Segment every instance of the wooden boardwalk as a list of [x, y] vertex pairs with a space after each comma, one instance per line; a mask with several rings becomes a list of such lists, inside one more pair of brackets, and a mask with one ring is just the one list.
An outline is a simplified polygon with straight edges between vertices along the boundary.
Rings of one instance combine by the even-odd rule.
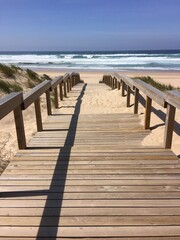
[[83, 84], [77, 84], [70, 94], [78, 93], [79, 97], [74, 107], [74, 114], [60, 114], [58, 110], [45, 121], [43, 125], [44, 130], [36, 134], [29, 143], [28, 149], [18, 151], [14, 159], [9, 165], [0, 178], [0, 239], [87, 239], [149, 239], [180, 239], [180, 162], [171, 150], [155, 147], [142, 147], [142, 141], [150, 132], [142, 128], [138, 115], [130, 114], [81, 114], [80, 110], [83, 99], [83, 94], [87, 94], [91, 87]]

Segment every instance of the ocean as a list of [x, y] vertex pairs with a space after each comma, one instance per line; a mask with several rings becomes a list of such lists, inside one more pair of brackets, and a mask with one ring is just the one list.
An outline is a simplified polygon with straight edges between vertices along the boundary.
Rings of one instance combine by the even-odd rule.
[[102, 52], [98, 51], [85, 52], [40, 52], [0, 52], [0, 63], [9, 64], [15, 64], [22, 68], [41, 69], [55, 69], [94, 70], [111, 70], [115, 71], [132, 70], [180, 70], [180, 50], [157, 50], [155, 51], [106, 51]]

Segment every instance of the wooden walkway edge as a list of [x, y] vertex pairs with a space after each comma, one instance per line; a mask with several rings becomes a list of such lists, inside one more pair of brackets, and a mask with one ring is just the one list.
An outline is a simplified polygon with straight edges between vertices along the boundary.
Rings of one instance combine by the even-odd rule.
[[78, 96], [74, 109], [74, 114], [60, 114], [58, 108], [53, 114], [49, 116], [43, 124], [43, 131], [37, 133], [30, 141], [27, 149], [19, 150], [13, 160], [0, 177], [0, 239], [26, 239], [70, 239], [99, 239], [149, 239], [180, 239], [180, 162], [171, 150], [157, 147], [142, 147], [142, 140], [151, 132], [141, 127], [139, 116], [130, 113], [112, 114], [81, 114], [80, 110], [84, 94], [88, 94], [88, 90], [91, 86], [81, 83], [74, 87], [69, 95]]

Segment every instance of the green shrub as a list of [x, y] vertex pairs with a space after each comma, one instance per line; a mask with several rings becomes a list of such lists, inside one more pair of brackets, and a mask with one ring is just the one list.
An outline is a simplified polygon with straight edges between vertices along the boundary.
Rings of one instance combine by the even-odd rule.
[[35, 87], [35, 86], [43, 81], [43, 79], [41, 79], [37, 73], [29, 69], [26, 70], [28, 78], [28, 82], [26, 83], [28, 83], [28, 87], [31, 88]]
[[43, 80], [52, 80], [52, 78], [46, 74], [42, 74], [44, 75], [40, 78]]
[[11, 67], [12, 71], [13, 69], [15, 73], [16, 72], [17, 74], [18, 71], [22, 71], [23, 69], [17, 66], [12, 64]]
[[11, 85], [11, 92], [14, 92], [12, 91], [18, 92], [23, 91], [23, 89], [19, 84], [15, 83], [9, 85]]
[[171, 84], [167, 85], [166, 84], [162, 84], [153, 80], [150, 76], [139, 76], [137, 77], [133, 77], [133, 79], [139, 79], [149, 84], [158, 89], [162, 91], [173, 90], [175, 89]]
[[38, 74], [35, 72], [29, 69], [26, 70], [26, 71], [29, 78], [33, 80], [36, 80], [38, 78]]
[[0, 70], [6, 77], [10, 78], [14, 78], [14, 75], [15, 71], [10, 67], [6, 65], [0, 63]]
[[10, 93], [15, 91], [16, 92], [22, 91], [23, 89], [21, 86], [15, 83], [10, 83], [3, 80], [0, 80], [0, 90], [4, 92], [5, 93]]

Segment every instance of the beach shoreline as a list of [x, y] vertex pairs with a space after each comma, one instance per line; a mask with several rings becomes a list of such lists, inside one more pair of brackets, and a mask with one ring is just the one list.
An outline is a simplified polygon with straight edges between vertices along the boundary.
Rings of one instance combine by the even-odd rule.
[[[169, 71], [169, 70], [124, 70], [120, 71], [98, 70], [98, 71], [79, 69], [81, 70], [75, 69], [55, 69], [47, 68], [46, 70], [44, 69], [33, 69], [39, 74], [47, 74], [51, 76], [52, 77], [56, 77], [63, 74], [71, 72], [76, 72], [80, 73], [81, 76], [93, 75], [100, 75], [98, 76], [102, 78], [103, 74], [106, 74], [114, 72], [118, 73], [121, 75], [126, 75], [130, 77], [147, 76], [149, 76], [153, 78], [154, 80], [163, 84], [169, 85], [170, 84], [174, 87], [180, 87], [180, 71], [176, 70]], [[103, 79], [98, 79], [101, 80]]]

